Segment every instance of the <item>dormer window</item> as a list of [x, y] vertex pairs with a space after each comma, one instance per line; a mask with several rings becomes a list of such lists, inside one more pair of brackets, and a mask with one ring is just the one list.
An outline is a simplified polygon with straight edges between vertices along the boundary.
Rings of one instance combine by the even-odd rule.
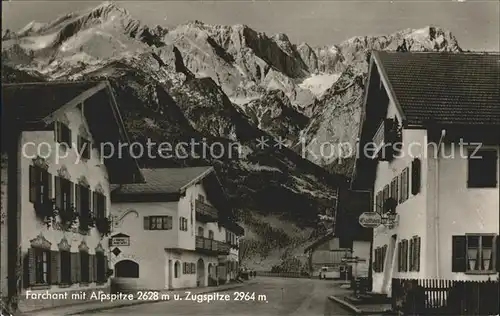
[[64, 144], [69, 148], [73, 147], [72, 146], [72, 138], [71, 131], [68, 126], [60, 122], [55, 122], [54, 126], [55, 128], [55, 140], [57, 143]]

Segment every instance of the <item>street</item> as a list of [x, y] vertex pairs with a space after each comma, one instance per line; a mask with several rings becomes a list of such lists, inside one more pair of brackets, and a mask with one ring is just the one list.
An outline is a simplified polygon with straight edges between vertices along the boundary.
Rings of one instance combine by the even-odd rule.
[[222, 315], [260, 315], [264, 316], [279, 315], [305, 316], [334, 315], [350, 315], [350, 313], [328, 299], [328, 296], [345, 290], [339, 288], [334, 282], [315, 279], [282, 278], [266, 277], [258, 277], [256, 283], [233, 290], [216, 293], [212, 296], [219, 300], [215, 301], [198, 303], [193, 297], [188, 297], [186, 289], [186, 295], [181, 295], [180, 299], [163, 302], [132, 306], [92, 313], [96, 315], [191, 315], [217, 316]]

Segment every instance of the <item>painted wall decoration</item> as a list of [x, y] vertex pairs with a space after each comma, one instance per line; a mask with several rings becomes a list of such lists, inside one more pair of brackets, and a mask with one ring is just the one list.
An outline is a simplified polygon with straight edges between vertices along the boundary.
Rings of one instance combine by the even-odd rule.
[[136, 218], [139, 218], [139, 214], [136, 210], [132, 209], [129, 209], [125, 211], [120, 215], [118, 215], [112, 216], [113, 226], [115, 227], [119, 227], [126, 216], [130, 214], [135, 214]]

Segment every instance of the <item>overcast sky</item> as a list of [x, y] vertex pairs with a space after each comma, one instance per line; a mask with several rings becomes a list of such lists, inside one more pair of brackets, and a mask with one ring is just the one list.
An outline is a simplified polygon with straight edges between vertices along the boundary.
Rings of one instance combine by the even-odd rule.
[[[460, 46], [465, 49], [499, 51], [500, 0], [483, 1], [479, 0], [412, 1], [408, 0], [380, 1], [373, 0], [367, 1], [344, 0], [340, 1], [279, 1], [251, 0], [229, 1], [225, 0], [213, 1], [170, 1], [126, 1], [117, 3], [130, 12], [133, 16], [149, 25], [157, 25], [172, 26], [192, 20], [198, 20], [212, 24], [246, 24], [255, 29], [272, 35], [279, 32], [287, 34], [293, 43], [307, 42], [312, 45], [329, 45], [338, 43], [350, 37], [360, 35], [378, 35], [391, 33], [406, 28], [419, 28], [429, 25], [439, 26], [449, 30], [457, 37]], [[17, 30], [31, 21], [47, 22], [65, 13], [98, 5], [102, 1], [73, 1], [69, 0], [45, 1], [12, 0], [8, 2], [2, 1], [2, 28]]]

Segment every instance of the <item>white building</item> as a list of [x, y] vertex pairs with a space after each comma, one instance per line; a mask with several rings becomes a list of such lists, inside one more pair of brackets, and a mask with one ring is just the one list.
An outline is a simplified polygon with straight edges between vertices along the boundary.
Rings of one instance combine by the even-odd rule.
[[[396, 213], [395, 225], [381, 225], [373, 230], [373, 291], [391, 295], [391, 279], [485, 280], [498, 278], [499, 264], [499, 175], [500, 95], [499, 88], [500, 58], [498, 54], [464, 54], [372, 52], [360, 136], [360, 157], [357, 161], [354, 175], [353, 188], [373, 190], [374, 209], [380, 213]], [[373, 151], [373, 144], [387, 144], [385, 150]], [[399, 142], [402, 146], [391, 151], [389, 147]]]
[[[93, 290], [109, 291], [108, 270], [108, 243], [106, 235], [110, 227], [107, 221], [110, 208], [110, 183], [130, 183], [140, 178], [139, 169], [134, 159], [126, 155], [120, 159], [101, 159], [99, 148], [103, 142], [129, 142], [110, 85], [106, 82], [82, 82], [60, 83], [37, 83], [2, 85], [3, 131], [8, 133], [8, 138], [4, 138], [2, 151], [7, 153], [7, 160], [2, 169], [2, 217], [6, 219], [1, 228], [1, 255], [2, 259], [1, 278], [2, 297], [19, 297], [19, 310], [24, 311], [83, 301], [70, 296], [75, 293], [89, 293]], [[46, 293], [68, 293], [67, 299], [36, 299], [26, 298], [26, 293]], [[4, 214], [4, 204], [9, 209]]]
[[212, 166], [187, 168], [141, 169], [147, 183], [119, 186], [112, 191], [112, 210], [116, 224], [114, 228], [117, 235], [112, 235], [112, 262], [115, 271], [114, 280], [123, 290], [142, 289], [171, 289], [215, 285], [236, 278], [238, 269], [238, 239], [243, 233], [243, 229], [231, 220], [231, 209]]

